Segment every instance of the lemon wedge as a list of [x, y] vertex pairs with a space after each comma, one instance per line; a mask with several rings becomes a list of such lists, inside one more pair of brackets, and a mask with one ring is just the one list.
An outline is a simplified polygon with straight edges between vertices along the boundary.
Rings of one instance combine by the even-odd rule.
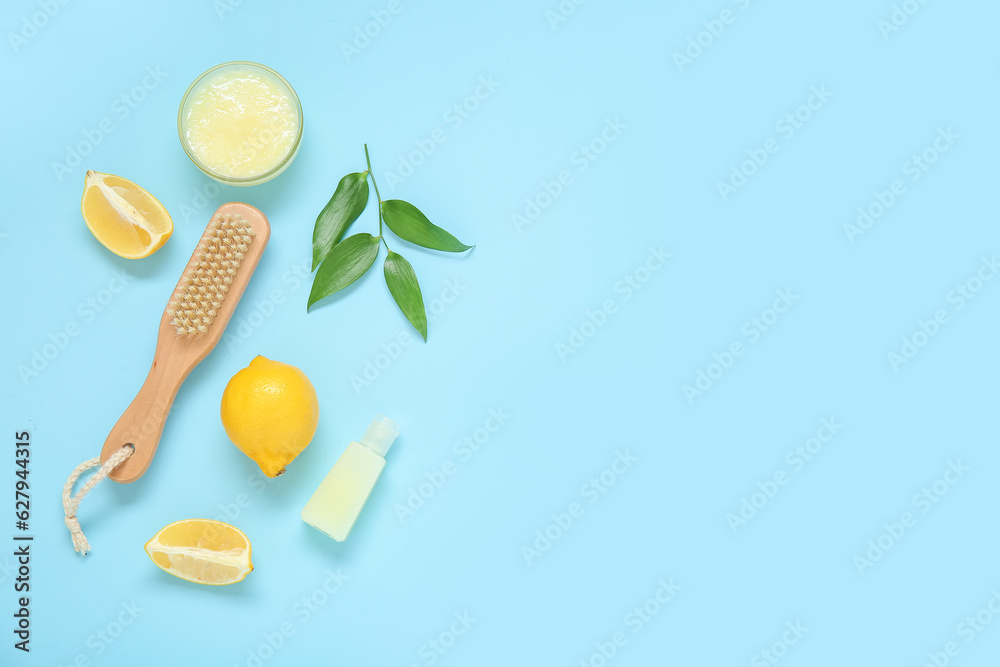
[[189, 519], [172, 523], [163, 528], [145, 544], [145, 551], [156, 565], [166, 572], [187, 581], [209, 585], [226, 585], [240, 582], [253, 570], [250, 541], [242, 531], [225, 522], [205, 519]]
[[102, 244], [117, 255], [131, 259], [146, 258], [160, 248], [170, 237], [173, 231], [173, 223], [167, 211], [158, 200], [145, 190], [127, 179], [90, 170], [86, 175], [84, 192], [81, 203], [82, 214], [89, 229]]

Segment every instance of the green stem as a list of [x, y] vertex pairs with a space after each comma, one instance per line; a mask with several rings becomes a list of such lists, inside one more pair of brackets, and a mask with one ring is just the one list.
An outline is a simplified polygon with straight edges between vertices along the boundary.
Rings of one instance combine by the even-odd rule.
[[368, 167], [368, 173], [371, 178], [375, 190], [378, 203], [379, 229], [379, 236], [384, 244], [386, 245], [387, 251], [391, 252], [384, 238], [383, 231], [383, 224], [381, 208], [382, 202], [371, 165], [367, 145], [365, 142], [364, 146], [366, 158], [366, 162]]

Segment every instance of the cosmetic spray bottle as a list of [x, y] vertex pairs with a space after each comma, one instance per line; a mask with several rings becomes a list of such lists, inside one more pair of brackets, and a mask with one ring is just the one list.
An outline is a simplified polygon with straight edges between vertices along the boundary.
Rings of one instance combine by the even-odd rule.
[[347, 538], [385, 465], [384, 456], [399, 433], [398, 424], [378, 413], [359, 442], [350, 443], [301, 512], [302, 520], [337, 541], [343, 541]]

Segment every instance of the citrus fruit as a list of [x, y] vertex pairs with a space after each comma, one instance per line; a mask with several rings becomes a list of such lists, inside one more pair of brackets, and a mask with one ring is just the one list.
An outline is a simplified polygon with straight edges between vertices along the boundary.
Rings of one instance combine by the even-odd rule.
[[160, 248], [170, 237], [173, 231], [173, 223], [167, 211], [158, 200], [145, 190], [127, 179], [90, 170], [86, 174], [85, 189], [81, 203], [82, 214], [89, 229], [102, 244], [117, 255], [131, 259], [147, 257]]
[[225, 585], [242, 581], [252, 569], [250, 541], [243, 532], [231, 525], [220, 521], [204, 519], [188, 519], [172, 523], [163, 528], [145, 544], [145, 550], [154, 563], [166, 572], [185, 580], [200, 584], [215, 585]]
[[283, 473], [285, 468], [311, 441], [318, 425], [319, 407], [317, 395], [313, 386], [305, 374], [294, 366], [257, 356], [248, 367], [234, 374], [224, 390], [221, 403], [221, 418], [228, 437], [245, 454], [257, 463], [266, 476], [275, 477]]

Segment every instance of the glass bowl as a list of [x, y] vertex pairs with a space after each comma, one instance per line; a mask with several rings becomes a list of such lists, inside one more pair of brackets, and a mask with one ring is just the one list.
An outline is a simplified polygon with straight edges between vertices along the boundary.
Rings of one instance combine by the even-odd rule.
[[[291, 163], [297, 154], [301, 141], [303, 130], [303, 115], [299, 98], [287, 80], [274, 70], [258, 63], [246, 61], [231, 61], [210, 68], [197, 77], [187, 89], [182, 98], [178, 112], [178, 133], [182, 147], [193, 163], [208, 176], [221, 183], [237, 186], [247, 186], [256, 185], [271, 180], [285, 170]], [[206, 164], [192, 145], [188, 136], [189, 123], [188, 118], [193, 95], [197, 92], [201, 92], [201, 84], [211, 77], [225, 74], [228, 70], [234, 73], [249, 70], [266, 79], [271, 78], [281, 88], [285, 88], [297, 122], [297, 128], [290, 149], [275, 163], [259, 173], [243, 176], [235, 176], [222, 173]]]

